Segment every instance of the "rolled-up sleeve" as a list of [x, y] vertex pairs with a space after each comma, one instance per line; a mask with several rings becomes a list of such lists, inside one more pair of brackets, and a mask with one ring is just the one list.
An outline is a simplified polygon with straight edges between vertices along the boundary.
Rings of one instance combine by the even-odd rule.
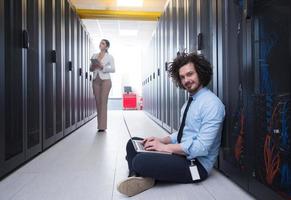
[[178, 132], [177, 131], [175, 132], [170, 135], [171, 143], [173, 144], [177, 143], [177, 136]]
[[109, 59], [109, 63], [108, 61], [103, 68], [102, 72], [107, 73], [114, 73], [115, 71], [115, 67], [114, 58], [110, 55]]
[[188, 138], [185, 138], [185, 140], [181, 142], [182, 150], [187, 154], [189, 158], [194, 158], [200, 156], [204, 156], [208, 155], [210, 149], [216, 139], [218, 134], [220, 134], [221, 125], [222, 125], [225, 113], [223, 105], [212, 104], [211, 106], [208, 106], [204, 108], [202, 112], [201, 125], [199, 131], [199, 133], [194, 136], [192, 136], [192, 139]]

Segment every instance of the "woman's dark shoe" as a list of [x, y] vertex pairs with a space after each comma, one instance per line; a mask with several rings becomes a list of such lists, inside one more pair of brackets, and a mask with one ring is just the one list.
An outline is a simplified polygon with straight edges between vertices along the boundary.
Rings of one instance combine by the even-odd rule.
[[103, 129], [99, 129], [98, 132], [105, 132], [105, 130]]

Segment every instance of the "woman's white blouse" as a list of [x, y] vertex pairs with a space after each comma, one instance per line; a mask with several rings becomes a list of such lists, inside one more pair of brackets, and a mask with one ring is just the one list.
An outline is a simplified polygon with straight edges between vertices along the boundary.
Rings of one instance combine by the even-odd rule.
[[[101, 62], [102, 65], [104, 66], [102, 70], [100, 69], [95, 69], [93, 72], [93, 80], [95, 80], [97, 76], [97, 74], [99, 75], [100, 79], [104, 80], [107, 79], [111, 79], [110, 74], [115, 72], [115, 66], [113, 56], [108, 53], [106, 53], [102, 59]], [[93, 59], [97, 59], [99, 54], [97, 53], [98, 54], [92, 54], [94, 55], [90, 58]]]

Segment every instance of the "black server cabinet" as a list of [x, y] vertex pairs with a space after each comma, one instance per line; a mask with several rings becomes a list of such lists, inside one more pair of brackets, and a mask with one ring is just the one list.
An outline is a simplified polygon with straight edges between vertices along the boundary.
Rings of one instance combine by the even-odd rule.
[[65, 30], [65, 4], [64, 6], [65, 0], [58, 0], [56, 1], [55, 2], [55, 10], [56, 8], [55, 17], [55, 23], [56, 27], [55, 28], [56, 34], [55, 38], [56, 38], [56, 88], [56, 133], [60, 133], [63, 132], [64, 128], [64, 74], [64, 52], [64, 48], [65, 42], [64, 44]]
[[76, 14], [73, 9], [72, 7], [71, 9], [71, 56], [72, 68], [71, 87], [71, 117], [72, 121], [71, 122], [73, 126], [75, 126], [77, 114], [77, 91], [76, 93], [77, 87], [77, 77], [78, 73], [77, 58], [77, 18]]
[[261, 1], [244, 1], [224, 2], [217, 6], [222, 9], [227, 8], [225, 22], [228, 26], [222, 31], [224, 35], [224, 46], [221, 50], [225, 51], [224, 70], [224, 81], [221, 82], [223, 91], [223, 99], [226, 106], [227, 116], [225, 124], [222, 153], [220, 157], [220, 169], [245, 189], [260, 199], [291, 199], [290, 152], [290, 81], [291, 74], [290, 67], [290, 22], [291, 8], [290, 1], [285, 0], [275, 1]]
[[[165, 45], [164, 47], [165, 41], [165, 27], [164, 14], [163, 14], [160, 19], [160, 33], [161, 41], [160, 39], [161, 47], [161, 58], [160, 62], [161, 68], [161, 112], [161, 120], [163, 123], [163, 128], [166, 118], [166, 104], [165, 99], [166, 101], [165, 93], [166, 95], [165, 89], [166, 91], [165, 82], [166, 70], [167, 64], [165, 61]], [[146, 102], [146, 99], [145, 100]]]
[[72, 61], [71, 51], [72, 52], [71, 46], [72, 48], [71, 25], [71, 19], [72, 11], [70, 5], [68, 1], [65, 1], [65, 40], [64, 38], [65, 44], [65, 59], [64, 80], [64, 106], [65, 110], [64, 114], [65, 122], [65, 135], [66, 135], [72, 131], [72, 124], [73, 126], [72, 119], [72, 100], [71, 96], [72, 90], [72, 83], [71, 85], [72, 79], [73, 68]]
[[160, 123], [162, 119], [162, 111], [161, 106], [162, 108], [161, 95], [161, 24], [162, 23], [158, 22], [157, 31], [157, 68], [156, 72], [157, 80], [157, 89], [158, 94], [157, 98], [158, 98], [157, 108], [157, 112], [158, 116], [157, 117], [159, 120]]
[[90, 82], [90, 75], [88, 67], [88, 47], [87, 43], [88, 39], [86, 31], [84, 29], [84, 63], [86, 71], [85, 88], [85, 97], [84, 102], [85, 112], [85, 116], [86, 120], [90, 120], [88, 118], [90, 114], [89, 105], [90, 100], [89, 96]]
[[[3, 113], [5, 108], [4, 103], [5, 102], [3, 98], [5, 94], [5, 89], [4, 91], [5, 85], [5, 74], [4, 76], [5, 70], [4, 68], [5, 64], [5, 57], [4, 53], [5, 45], [5, 36], [4, 31], [0, 31], [0, 114], [1, 112], [0, 117], [0, 175], [1, 177], [4, 173], [4, 149], [5, 145], [4, 142], [5, 138], [3, 133], [5, 132], [4, 120], [5, 118]], [[0, 30], [5, 30], [4, 19], [4, 0], [0, 0]]]
[[[182, 55], [183, 53], [187, 53], [187, 48], [186, 44], [187, 40], [186, 33], [187, 27], [187, 23], [185, 13], [187, 8], [184, 0], [183, 1], [179, 1], [177, 0], [177, 16], [176, 14], [177, 25], [176, 29], [178, 34], [177, 35], [177, 41], [176, 39], [177, 45], [177, 50], [173, 53], [176, 53], [178, 55]], [[180, 115], [181, 115], [180, 111], [182, 107], [185, 102], [187, 97], [187, 93], [185, 90], [177, 88], [178, 92], [177, 90], [178, 95], [177, 100], [177, 106], [178, 104], [177, 111], [177, 128], [179, 127], [180, 123]]]
[[26, 76], [27, 98], [26, 121], [27, 125], [26, 152], [26, 159], [28, 159], [36, 154], [42, 150], [42, 92], [41, 94], [42, 88], [41, 80], [42, 78], [42, 66], [41, 59], [42, 61], [41, 48], [41, 7], [42, 5], [40, 0], [31, 0], [27, 2], [27, 10], [26, 14], [27, 18], [26, 23], [27, 27], [27, 31], [29, 38], [29, 46], [27, 50], [27, 65]]
[[188, 0], [188, 15], [189, 19], [188, 24], [189, 38], [188, 51], [191, 52], [197, 51], [197, 34], [198, 36], [197, 29], [197, 12], [192, 12], [197, 10], [197, 0]]
[[[215, 26], [217, 22], [216, 21], [216, 1], [208, 0], [197, 0], [197, 34], [197, 50], [211, 63], [214, 68], [213, 69], [214, 75], [213, 73], [213, 78], [208, 87], [209, 88], [215, 93], [217, 93], [217, 83], [216, 85], [217, 80], [216, 75], [217, 75], [216, 70], [216, 63], [217, 57], [215, 49], [213, 49], [213, 45], [215, 45], [217, 41], [216, 40], [216, 32]], [[212, 54], [213, 52], [214, 50], [214, 55]]]
[[[41, 135], [42, 131], [41, 118], [41, 84], [40, 41], [40, 1], [14, 1], [2, 0], [0, 3], [1, 18], [0, 22], [1, 30], [0, 36], [1, 46], [0, 55], [1, 59], [0, 64], [1, 77], [0, 84], [1, 119], [0, 130], [0, 176], [2, 176], [15, 168], [25, 161], [41, 151]], [[26, 12], [28, 8], [31, 12]]]
[[24, 117], [24, 100], [25, 96], [24, 96], [25, 66], [22, 64], [27, 50], [23, 48], [22, 41], [23, 30], [26, 30], [22, 23], [24, 22], [23, 15], [23, 7], [24, 1], [14, 0], [2, 0], [1, 3], [1, 47], [1, 64], [0, 68], [1, 72], [1, 97], [0, 95], [1, 103], [1, 133], [0, 131], [1, 139], [1, 148], [0, 152], [1, 158], [0, 162], [1, 166], [1, 174], [11, 170], [14, 167], [18, 165], [25, 160], [25, 155], [24, 148], [25, 144], [24, 139], [25, 132]]
[[[170, 36], [170, 54], [169, 60], [171, 63], [176, 56], [177, 56], [178, 48], [177, 38], [179, 37], [180, 32], [181, 31], [177, 29], [177, 25], [179, 22], [178, 18], [177, 20], [178, 10], [178, 1], [174, 0], [173, 0], [169, 3], [170, 9]], [[172, 116], [171, 121], [172, 133], [174, 130], [178, 130], [178, 119], [179, 115], [178, 100], [179, 96], [178, 95], [178, 90], [172, 79], [170, 80], [171, 84], [171, 108]]]
[[82, 97], [82, 118], [84, 121], [85, 123], [86, 119], [87, 107], [86, 105], [87, 85], [88, 72], [86, 64], [86, 50], [85, 45], [86, 37], [86, 33], [83, 27], [82, 28], [82, 33], [81, 31], [82, 37], [81, 36], [82, 43], [81, 60], [82, 60], [83, 76]]
[[225, 105], [226, 113], [224, 132], [222, 139], [222, 152], [220, 158], [220, 169], [224, 172], [243, 188], [247, 190], [248, 188], [248, 179], [246, 161], [247, 156], [246, 153], [246, 144], [245, 140], [246, 136], [245, 131], [245, 105], [243, 97], [245, 88], [243, 86], [243, 43], [243, 29], [242, 31], [243, 7], [238, 2], [228, 2], [228, 4], [221, 1], [220, 10], [226, 9], [226, 18], [220, 18], [228, 25], [225, 29], [220, 29], [223, 41], [219, 47], [219, 50], [224, 52], [225, 60], [223, 60], [224, 65], [219, 67], [223, 67], [223, 74], [224, 76], [220, 84], [223, 85], [223, 101]]
[[249, 187], [250, 192], [263, 199], [279, 199], [268, 190], [271, 190], [283, 199], [291, 199], [291, 107], [290, 106], [291, 98], [291, 2], [287, 0], [280, 0], [268, 2], [259, 0], [253, 2], [254, 4], [245, 5], [246, 9], [251, 8], [252, 12], [247, 13], [250, 20], [247, 28], [247, 52], [251, 52], [247, 57], [247, 75], [252, 75], [252, 80], [249, 84], [248, 98], [249, 102], [248, 115], [253, 115], [253, 120], [247, 119], [247, 123], [251, 134], [250, 141], [250, 157], [253, 162]]
[[78, 128], [81, 124], [81, 88], [82, 76], [81, 57], [81, 26], [79, 20], [76, 20], [76, 59], [76, 65], [77, 69], [76, 74], [77, 72], [76, 87], [76, 112], [77, 126]]
[[85, 88], [86, 80], [86, 74], [87, 72], [85, 62], [85, 50], [84, 45], [85, 39], [84, 41], [85, 35], [83, 34], [85, 34], [83, 26], [80, 27], [82, 27], [81, 30], [81, 58], [82, 76], [81, 97], [81, 118], [83, 121], [84, 123], [85, 117], [85, 92], [86, 86]]
[[165, 109], [166, 114], [165, 119], [165, 128], [169, 131], [171, 132], [171, 124], [172, 112], [170, 104], [171, 98], [170, 80], [167, 75], [168, 65], [169, 65], [170, 49], [170, 23], [169, 18], [170, 20], [169, 9], [170, 11], [169, 3], [165, 10], [164, 19], [164, 29], [165, 33], [164, 46], [165, 49], [164, 60], [166, 64], [165, 67], [166, 67], [164, 79], [165, 85], [165, 102], [164, 102], [166, 106]]
[[155, 58], [153, 64], [152, 76], [154, 84], [154, 95], [153, 93], [154, 101], [153, 103], [154, 107], [154, 115], [157, 120], [158, 114], [158, 87], [157, 89], [158, 81], [156, 71], [158, 67], [157, 66], [157, 32], [155, 31], [154, 47], [155, 51]]
[[199, 31], [197, 37], [198, 42], [197, 45], [198, 45], [197, 48], [205, 57], [208, 60], [212, 63], [212, 58], [210, 48], [211, 50], [211, 37], [210, 33], [211, 27], [212, 24], [210, 22], [211, 14], [211, 7], [212, 1], [210, 0], [197, 0], [198, 26]]
[[[63, 137], [63, 133], [61, 129], [60, 132], [57, 132], [57, 118], [56, 114], [57, 104], [56, 92], [57, 84], [57, 73], [56, 64], [57, 60], [56, 47], [56, 19], [55, 21], [56, 15], [56, 7], [55, 0], [45, 0], [44, 3], [44, 33], [43, 31], [44, 37], [44, 54], [43, 52], [44, 57], [43, 62], [44, 60], [44, 88], [43, 92], [44, 96], [43, 103], [44, 101], [44, 110], [43, 108], [44, 113], [43, 122], [44, 126], [43, 139], [43, 148], [46, 148], [53, 144], [58, 140]], [[61, 72], [60, 70], [57, 72]], [[62, 121], [59, 122], [62, 123]]]

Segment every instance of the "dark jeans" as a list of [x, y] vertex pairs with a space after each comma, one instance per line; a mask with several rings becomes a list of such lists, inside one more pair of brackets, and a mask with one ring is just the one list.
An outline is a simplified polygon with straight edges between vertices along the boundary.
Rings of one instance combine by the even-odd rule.
[[[165, 154], [149, 153], [137, 153], [134, 148], [131, 140], [129, 140], [126, 147], [127, 153], [126, 160], [127, 158], [130, 173], [134, 171], [137, 175], [145, 177], [151, 177], [159, 181], [164, 181], [182, 183], [190, 183], [203, 181], [207, 178], [208, 174], [207, 172], [196, 158], [196, 163], [201, 180], [192, 181], [191, 175], [189, 167], [191, 162], [184, 156], [172, 154], [172, 155]], [[132, 138], [135, 139], [142, 139], [140, 138]]]

